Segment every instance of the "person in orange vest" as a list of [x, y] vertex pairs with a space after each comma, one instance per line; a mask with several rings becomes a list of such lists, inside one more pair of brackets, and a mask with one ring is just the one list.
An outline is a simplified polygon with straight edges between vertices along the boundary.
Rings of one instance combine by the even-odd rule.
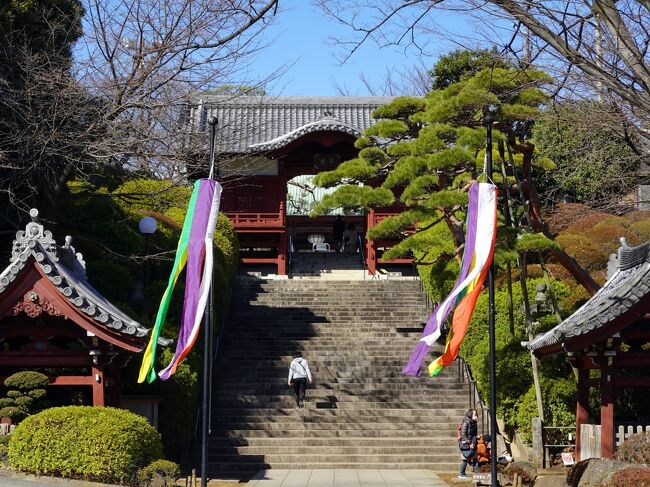
[[491, 440], [491, 435], [480, 435], [477, 437], [476, 448], [476, 459], [479, 466], [482, 465], [489, 464], [491, 460], [490, 455], [490, 450], [488, 446]]

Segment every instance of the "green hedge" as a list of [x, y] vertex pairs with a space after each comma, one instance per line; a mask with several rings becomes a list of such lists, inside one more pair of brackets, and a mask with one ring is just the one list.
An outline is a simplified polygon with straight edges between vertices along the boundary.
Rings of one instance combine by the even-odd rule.
[[131, 481], [139, 470], [154, 460], [162, 458], [162, 445], [157, 432], [144, 418], [125, 410], [110, 408], [98, 408], [83, 406], [71, 406], [48, 409], [25, 419], [15, 430], [10, 438], [8, 452], [11, 466], [25, 472], [104, 482], [122, 482]]

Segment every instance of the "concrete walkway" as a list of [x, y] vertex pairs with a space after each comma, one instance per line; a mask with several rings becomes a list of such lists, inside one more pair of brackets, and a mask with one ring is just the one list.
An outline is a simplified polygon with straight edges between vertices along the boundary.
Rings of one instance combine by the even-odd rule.
[[293, 470], [271, 469], [273, 470], [261, 470], [247, 483], [247, 487], [448, 487], [447, 483], [443, 481], [434, 473], [428, 470], [416, 470], [330, 469], [315, 469]]

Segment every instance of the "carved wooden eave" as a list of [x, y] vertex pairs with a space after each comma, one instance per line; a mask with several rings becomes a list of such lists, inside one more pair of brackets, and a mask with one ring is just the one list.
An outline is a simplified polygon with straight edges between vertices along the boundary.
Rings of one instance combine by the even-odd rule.
[[[97, 291], [86, 279], [85, 266], [82, 255], [76, 252], [67, 236], [65, 246], [58, 246], [50, 233], [39, 223], [35, 221], [27, 224], [25, 231], [18, 231], [13, 244], [11, 264], [0, 274], [0, 319], [23, 314], [30, 318], [36, 318], [43, 314], [61, 317], [72, 321], [89, 333], [118, 347], [131, 351], [141, 351], [144, 347], [144, 340], [149, 330], [122, 312]], [[30, 212], [34, 219], [39, 214], [35, 209]]]

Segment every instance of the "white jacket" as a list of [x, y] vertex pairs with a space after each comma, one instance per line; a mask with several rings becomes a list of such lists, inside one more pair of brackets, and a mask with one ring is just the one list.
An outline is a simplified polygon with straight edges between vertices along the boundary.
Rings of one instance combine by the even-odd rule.
[[298, 357], [293, 359], [290, 365], [288, 379], [289, 383], [292, 379], [307, 378], [311, 382], [312, 378], [308, 363], [303, 357]]

